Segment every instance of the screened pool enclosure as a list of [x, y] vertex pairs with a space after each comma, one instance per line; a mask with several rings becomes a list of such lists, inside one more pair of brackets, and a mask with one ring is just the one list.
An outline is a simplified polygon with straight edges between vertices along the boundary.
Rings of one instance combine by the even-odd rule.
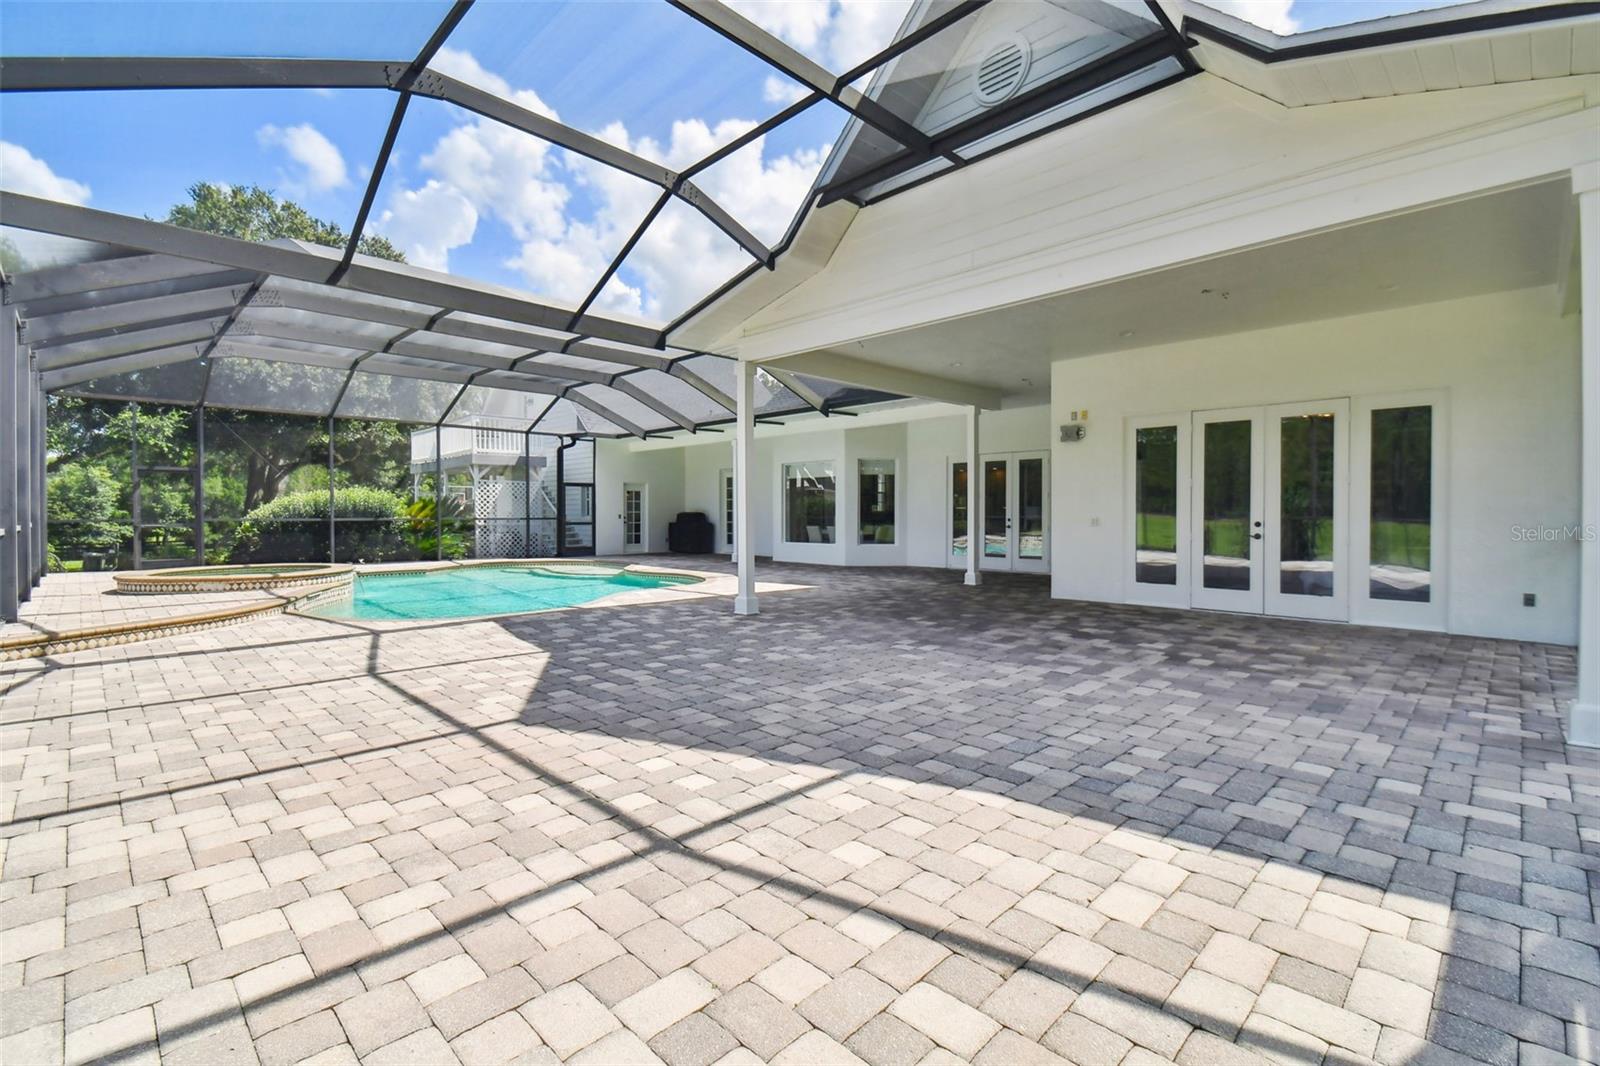
[[[593, 550], [594, 439], [721, 431], [737, 420], [737, 361], [673, 343], [681, 327], [788, 252], [808, 210], [840, 200], [865, 206], [1195, 72], [1188, 46], [1155, 3], [1133, 0], [928, 0], [876, 5], [875, 17], [812, 40], [762, 5], [695, 0], [586, 4], [350, 0], [316, 5], [250, 0], [202, 5], [154, 2], [60, 4], [9, 2], [0, 92], [6, 151], [0, 207], [6, 327], [1, 465], [5, 617], [53, 557], [62, 565], [517, 556]], [[837, 413], [899, 397], [788, 370], [759, 371], [749, 401], [753, 420]], [[231, 218], [202, 218], [176, 199], [280, 183], [337, 219], [291, 235]]]

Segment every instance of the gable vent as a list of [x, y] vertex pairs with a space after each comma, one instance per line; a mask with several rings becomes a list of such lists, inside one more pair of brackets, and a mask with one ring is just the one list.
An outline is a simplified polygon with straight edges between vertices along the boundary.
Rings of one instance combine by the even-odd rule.
[[990, 107], [1009, 99], [1017, 90], [1025, 79], [1030, 63], [1030, 55], [1026, 42], [1020, 39], [1009, 38], [993, 45], [986, 51], [977, 65], [975, 76], [974, 97], [980, 105]]

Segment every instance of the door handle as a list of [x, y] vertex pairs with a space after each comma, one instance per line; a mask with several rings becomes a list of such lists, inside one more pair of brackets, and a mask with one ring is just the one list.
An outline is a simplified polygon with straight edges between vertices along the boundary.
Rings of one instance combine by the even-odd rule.
[[1255, 532], [1250, 535], [1251, 539], [1258, 540], [1262, 540], [1263, 534], [1259, 532]]

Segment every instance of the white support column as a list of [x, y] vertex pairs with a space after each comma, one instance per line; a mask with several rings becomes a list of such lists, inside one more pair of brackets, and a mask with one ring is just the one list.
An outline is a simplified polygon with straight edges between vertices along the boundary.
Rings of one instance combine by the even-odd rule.
[[984, 546], [981, 509], [982, 489], [979, 430], [981, 411], [976, 405], [967, 409], [967, 567], [964, 577], [964, 584], [975, 587], [981, 583], [980, 563]]
[[21, 577], [19, 551], [21, 521], [18, 511], [19, 493], [17, 435], [10, 426], [17, 417], [16, 396], [16, 377], [18, 370], [17, 320], [8, 305], [0, 310], [0, 621], [17, 621]]
[[1579, 201], [1579, 234], [1581, 261], [1581, 418], [1580, 603], [1577, 694], [1568, 712], [1567, 737], [1571, 744], [1600, 748], [1600, 162], [1592, 162], [1572, 171], [1573, 189]]
[[735, 615], [753, 615], [758, 613], [754, 571], [754, 551], [751, 525], [752, 511], [750, 503], [755, 479], [753, 473], [753, 439], [755, 404], [754, 393], [755, 365], [740, 359], [737, 365], [736, 401], [736, 426], [734, 442], [734, 554], [737, 570], [737, 592], [734, 605]]

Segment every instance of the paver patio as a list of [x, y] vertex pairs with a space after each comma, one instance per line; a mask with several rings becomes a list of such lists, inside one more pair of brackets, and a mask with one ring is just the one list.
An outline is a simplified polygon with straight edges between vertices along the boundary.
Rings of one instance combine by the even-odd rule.
[[764, 565], [760, 576], [810, 587], [764, 597], [759, 618], [733, 618], [725, 598], [396, 628], [288, 617], [1, 667], [5, 850], [0, 892], [0, 1061], [624, 1062], [1116, 1063], [1592, 1061], [1600, 1044], [1600, 814], [1595, 756], [1562, 745], [1557, 709], [1574, 675], [1571, 649], [1455, 637], [1051, 601], [1041, 579], [999, 577], [970, 590], [953, 574]]

